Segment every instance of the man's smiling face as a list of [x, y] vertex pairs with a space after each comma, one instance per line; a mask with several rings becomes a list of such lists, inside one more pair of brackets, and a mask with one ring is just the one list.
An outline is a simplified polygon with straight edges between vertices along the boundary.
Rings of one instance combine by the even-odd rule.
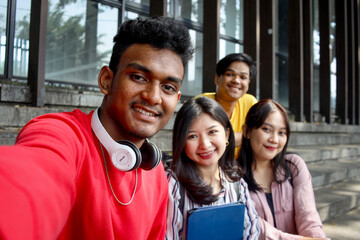
[[231, 64], [221, 76], [216, 76], [215, 83], [218, 88], [217, 94], [219, 98], [229, 101], [236, 101], [244, 95], [248, 91], [250, 80], [250, 73], [249, 66], [243, 62], [235, 61], [231, 63]]
[[104, 126], [114, 140], [126, 139], [135, 143], [156, 134], [160, 130], [167, 124], [173, 114], [178, 101], [180, 97], [180, 87], [184, 73], [184, 69], [181, 58], [175, 53], [166, 49], [157, 49], [147, 44], [133, 44], [124, 52], [119, 62], [117, 73], [112, 78], [111, 87], [109, 91], [102, 90], [106, 95], [102, 108], [101, 121]]

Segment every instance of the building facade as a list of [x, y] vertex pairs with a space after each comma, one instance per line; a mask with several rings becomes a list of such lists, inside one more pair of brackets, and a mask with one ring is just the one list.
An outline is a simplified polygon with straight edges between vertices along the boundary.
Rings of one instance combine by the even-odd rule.
[[[256, 81], [251, 82], [249, 91], [259, 99], [273, 98], [289, 110], [292, 120], [299, 122], [323, 122], [333, 124], [359, 125], [360, 108], [359, 43], [360, 4], [358, 0], [185, 0], [0, 0], [0, 103], [27, 104], [40, 107], [46, 105], [45, 96], [49, 88], [97, 91], [97, 75], [101, 67], [109, 63], [112, 46], [112, 39], [121, 23], [129, 19], [159, 15], [171, 17], [183, 22], [189, 29], [196, 51], [194, 58], [188, 65], [182, 88], [183, 97], [191, 97], [206, 91], [215, 91], [214, 79], [216, 62], [229, 53], [244, 52], [252, 56], [257, 61], [257, 76]], [[25, 93], [17, 97], [9, 96], [14, 88]]]

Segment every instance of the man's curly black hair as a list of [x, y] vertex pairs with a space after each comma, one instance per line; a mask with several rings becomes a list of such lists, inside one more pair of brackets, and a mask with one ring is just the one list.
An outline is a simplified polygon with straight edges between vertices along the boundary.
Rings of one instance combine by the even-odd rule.
[[137, 43], [142, 44], [148, 44], [159, 49], [167, 49], [176, 53], [182, 60], [184, 68], [191, 59], [194, 52], [194, 48], [187, 28], [180, 22], [171, 18], [159, 16], [145, 19], [139, 18], [125, 22], [121, 25], [116, 36], [113, 38], [114, 44], [111, 59], [109, 65], [110, 69], [116, 74], [118, 64], [122, 55], [127, 48], [133, 44]]

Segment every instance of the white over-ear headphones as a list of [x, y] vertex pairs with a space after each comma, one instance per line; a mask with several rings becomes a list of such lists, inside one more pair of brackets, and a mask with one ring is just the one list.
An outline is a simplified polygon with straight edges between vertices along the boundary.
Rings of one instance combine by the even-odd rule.
[[105, 129], [100, 121], [98, 114], [99, 108], [94, 111], [91, 121], [91, 124], [93, 131], [100, 142], [104, 146], [108, 152], [110, 156], [112, 164], [118, 169], [122, 171], [130, 171], [135, 169], [139, 167], [145, 170], [149, 170], [154, 168], [160, 163], [162, 155], [161, 152], [157, 146], [146, 139], [141, 148], [139, 150], [136, 145], [129, 141], [123, 140], [116, 142], [112, 138]]

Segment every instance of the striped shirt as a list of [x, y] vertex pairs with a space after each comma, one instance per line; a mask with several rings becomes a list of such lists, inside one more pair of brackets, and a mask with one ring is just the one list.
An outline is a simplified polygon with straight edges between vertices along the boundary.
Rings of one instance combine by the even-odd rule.
[[[248, 189], [247, 183], [242, 179], [237, 182], [229, 182], [220, 168], [220, 175], [223, 188], [220, 193], [217, 201], [210, 205], [220, 205], [233, 202], [240, 202], [245, 205], [244, 234], [243, 239], [258, 239], [260, 232], [260, 226], [258, 216], [251, 199]], [[180, 201], [180, 188], [179, 182], [175, 179], [170, 171], [167, 171], [167, 177], [169, 184], [169, 197], [167, 213], [167, 222], [166, 239], [171, 240], [185, 239], [185, 229], [188, 210], [205, 206], [208, 206], [193, 202], [187, 195], [186, 191], [184, 191], [183, 209], [182, 213], [179, 207]]]

